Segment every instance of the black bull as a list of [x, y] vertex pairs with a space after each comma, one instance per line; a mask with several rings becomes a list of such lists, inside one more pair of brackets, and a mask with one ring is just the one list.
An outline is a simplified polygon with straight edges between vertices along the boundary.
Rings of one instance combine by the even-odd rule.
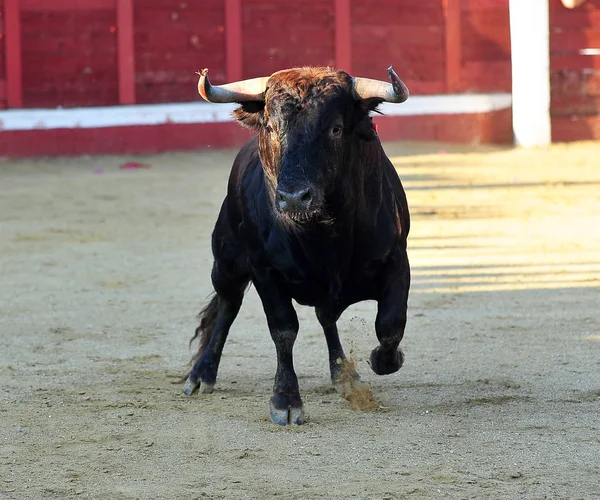
[[315, 308], [316, 316], [323, 329], [328, 349], [331, 378], [336, 386], [342, 374], [345, 357], [335, 322], [349, 305], [365, 300], [376, 300], [378, 305], [375, 328], [380, 345], [371, 352], [370, 366], [379, 375], [394, 373], [403, 365], [403, 355], [399, 348], [405, 330], [410, 273], [406, 247], [409, 228], [409, 213], [404, 189], [374, 130], [370, 114], [382, 102], [404, 102], [409, 92], [391, 68], [387, 69], [392, 83], [350, 77], [347, 73], [323, 68], [298, 68], [277, 72], [269, 77], [212, 87], [205, 70], [200, 74], [199, 91], [210, 102], [237, 102], [242, 105], [233, 113], [237, 120], [257, 133], [241, 150], [234, 161], [225, 198], [212, 237], [213, 265], [211, 277], [216, 292], [202, 312], [195, 336], [201, 343], [183, 391], [189, 396], [199, 389], [206, 394], [212, 392], [224, 344], [250, 281], [255, 286], [262, 302], [278, 357], [269, 417], [276, 424], [301, 424], [304, 418], [299, 386], [293, 363], [293, 348], [299, 326], [292, 300]]

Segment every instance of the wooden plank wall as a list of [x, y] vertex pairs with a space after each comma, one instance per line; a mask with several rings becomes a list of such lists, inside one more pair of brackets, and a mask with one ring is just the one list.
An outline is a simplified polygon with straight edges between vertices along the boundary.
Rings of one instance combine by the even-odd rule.
[[134, 15], [136, 86], [136, 99], [139, 104], [151, 103], [196, 101], [198, 97], [196, 86], [197, 78], [195, 72], [205, 67], [209, 67], [211, 81], [218, 84], [226, 82], [225, 9], [223, 0], [134, 0]]
[[407, 85], [413, 94], [435, 94], [445, 92], [446, 86], [445, 59], [445, 23], [442, 0], [430, 0], [426, 2], [419, 0], [351, 0], [352, 74], [378, 79], [386, 79], [385, 69], [391, 64]]
[[461, 90], [468, 92], [511, 92], [511, 56], [508, 0], [460, 0], [461, 6], [461, 31], [462, 67]]
[[73, 10], [69, 9], [45, 10], [34, 8], [21, 8], [21, 30], [23, 108], [51, 107], [100, 106], [118, 103], [116, 12], [112, 6], [98, 8]]
[[[117, 0], [0, 0], [0, 109], [22, 102], [22, 107], [64, 107], [114, 105], [125, 102], [148, 103], [197, 101], [195, 70], [208, 66], [214, 83], [269, 74], [281, 68], [307, 64], [339, 66], [356, 75], [385, 79], [385, 68], [391, 63], [416, 95], [455, 92], [511, 92], [508, 0], [305, 0], [301, 3], [279, 0], [131, 0], [132, 12], [115, 8]], [[564, 8], [559, 0], [550, 0], [552, 112], [553, 140], [600, 139], [600, 55], [589, 49], [600, 49], [600, 0], [589, 0], [582, 6], [572, 10]], [[119, 55], [118, 46], [129, 36], [134, 37], [132, 62]], [[15, 61], [15, 50], [7, 51], [6, 38], [17, 36], [21, 58]], [[132, 35], [119, 31], [119, 25], [133, 15]], [[7, 68], [21, 68], [20, 79], [13, 76], [7, 84]], [[6, 18], [18, 20], [7, 25]]]
[[[214, 83], [223, 83], [236, 68], [228, 68], [227, 53], [233, 49], [227, 46], [227, 5], [238, 3], [241, 29], [239, 76], [245, 78], [265, 75], [285, 67], [309, 64], [336, 66], [337, 59], [346, 57], [341, 66], [355, 74], [375, 78], [385, 78], [385, 68], [392, 63], [414, 94], [433, 94], [451, 91], [510, 90], [507, 0], [333, 0], [306, 0], [301, 5], [285, 0], [220, 0], [187, 1], [174, 0], [134, 0], [135, 103], [181, 102], [197, 100], [194, 71], [209, 66]], [[68, 9], [68, 0], [47, 0], [47, 4], [62, 4], [59, 10], [41, 9], [39, 0], [21, 0], [21, 26], [23, 81], [23, 107], [57, 107], [114, 105], [119, 103], [118, 39], [116, 11], [109, 1], [95, 0], [87, 3], [96, 7], [87, 9]], [[336, 53], [336, 10], [346, 6], [350, 20], [348, 32], [350, 47], [344, 54]], [[458, 71], [448, 67], [445, 56], [454, 54], [454, 48], [460, 49]], [[456, 22], [448, 17], [450, 4], [459, 5], [459, 30]], [[446, 21], [452, 21], [455, 33], [446, 32]], [[450, 84], [451, 73], [458, 80]]]
[[[214, 83], [265, 75], [282, 68], [306, 64], [338, 66], [357, 75], [386, 79], [385, 68], [392, 63], [414, 95], [469, 91], [473, 92], [510, 91], [510, 56], [508, 20], [508, 0], [325, 0], [306, 0], [301, 3], [279, 0], [126, 0], [133, 5], [133, 88], [119, 94], [123, 60], [119, 56], [119, 19], [115, 0], [0, 0], [0, 10], [6, 2], [20, 5], [20, 34], [22, 57], [22, 107], [57, 107], [113, 105], [125, 102], [149, 103], [194, 101], [198, 99], [195, 88], [196, 70], [209, 67]], [[7, 107], [1, 85], [6, 64], [0, 64], [0, 107]], [[0, 63], [4, 59], [3, 39], [0, 39]]]
[[581, 6], [573, 10], [565, 9], [559, 0], [550, 0], [550, 26], [551, 102], [552, 136], [553, 141], [567, 141], [587, 139], [600, 139], [600, 0], [589, 0]]
[[300, 2], [285, 0], [241, 0], [242, 16], [242, 38], [243, 42], [242, 53], [243, 67], [242, 72], [243, 78], [249, 78], [268, 75], [278, 70], [293, 66], [314, 65], [335, 66], [335, 30], [334, 0], [304, 0]]
[[4, 0], [0, 0], [0, 70], [0, 109], [3, 109], [7, 107], [6, 96], [6, 62], [5, 53], [5, 17]]

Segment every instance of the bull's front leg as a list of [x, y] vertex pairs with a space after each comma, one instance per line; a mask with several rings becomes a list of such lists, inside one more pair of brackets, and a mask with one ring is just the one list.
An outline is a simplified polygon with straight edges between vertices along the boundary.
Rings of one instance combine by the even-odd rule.
[[376, 334], [380, 345], [373, 350], [370, 357], [370, 364], [373, 371], [379, 375], [391, 374], [399, 370], [403, 363], [404, 356], [399, 346], [404, 334], [407, 317], [407, 307], [410, 284], [410, 269], [407, 254], [405, 248], [400, 248], [390, 257], [384, 273], [382, 281], [381, 294], [378, 300], [378, 311], [375, 324]]
[[299, 425], [304, 422], [303, 404], [300, 396], [298, 380], [293, 365], [293, 347], [298, 333], [299, 325], [296, 312], [293, 307], [291, 298], [281, 291], [273, 281], [264, 282], [254, 279], [254, 284], [262, 302], [271, 336], [275, 345], [277, 356], [277, 366], [274, 384], [273, 395], [270, 402], [270, 418], [273, 423], [280, 425], [294, 424]]
[[336, 322], [339, 319], [340, 313], [333, 313], [324, 309], [316, 308], [315, 310], [317, 318], [323, 329], [327, 344], [329, 357], [329, 362], [331, 378], [333, 384], [338, 392], [345, 393], [349, 390], [347, 386], [350, 383], [357, 383], [361, 380], [353, 365], [348, 365], [346, 357], [340, 340]]

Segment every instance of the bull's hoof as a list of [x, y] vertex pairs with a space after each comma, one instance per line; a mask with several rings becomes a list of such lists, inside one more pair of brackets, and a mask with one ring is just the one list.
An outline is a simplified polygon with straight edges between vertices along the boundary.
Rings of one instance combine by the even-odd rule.
[[214, 388], [214, 383], [203, 382], [200, 380], [193, 380], [190, 375], [185, 383], [183, 390], [183, 393], [188, 396], [190, 396], [200, 389], [200, 393], [208, 394], [212, 393]]
[[389, 351], [384, 350], [379, 346], [372, 350], [370, 358], [370, 365], [375, 374], [384, 375], [394, 373], [400, 369], [404, 360], [404, 355], [400, 349]]
[[299, 396], [294, 397], [275, 393], [270, 402], [270, 410], [269, 412], [270, 420], [275, 424], [284, 426], [289, 425], [302, 425], [304, 422], [304, 415], [302, 402]]
[[277, 409], [271, 403], [270, 408], [270, 413], [269, 411], [270, 420], [275, 424], [283, 426], [290, 425], [302, 425], [304, 422], [304, 413], [302, 408], [297, 408], [289, 407], [286, 409]]

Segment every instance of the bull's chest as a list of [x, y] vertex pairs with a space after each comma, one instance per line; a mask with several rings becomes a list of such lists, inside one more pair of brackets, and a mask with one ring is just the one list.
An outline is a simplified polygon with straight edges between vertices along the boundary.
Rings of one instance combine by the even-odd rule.
[[335, 236], [326, 233], [304, 234], [303, 237], [284, 238], [274, 232], [268, 239], [265, 246], [266, 257], [273, 269], [275, 278], [279, 280], [283, 288], [300, 304], [314, 306], [333, 307], [337, 304], [348, 303], [373, 298], [376, 286], [375, 278], [380, 266], [378, 262], [362, 258], [351, 240], [343, 235]]
[[340, 292], [341, 280], [349, 263], [341, 250], [342, 241], [338, 238], [324, 232], [318, 231], [296, 235], [282, 234], [277, 231], [273, 231], [267, 240], [265, 246], [266, 257], [273, 269], [275, 276], [294, 299], [301, 303], [313, 305], [317, 303], [335, 301]]

